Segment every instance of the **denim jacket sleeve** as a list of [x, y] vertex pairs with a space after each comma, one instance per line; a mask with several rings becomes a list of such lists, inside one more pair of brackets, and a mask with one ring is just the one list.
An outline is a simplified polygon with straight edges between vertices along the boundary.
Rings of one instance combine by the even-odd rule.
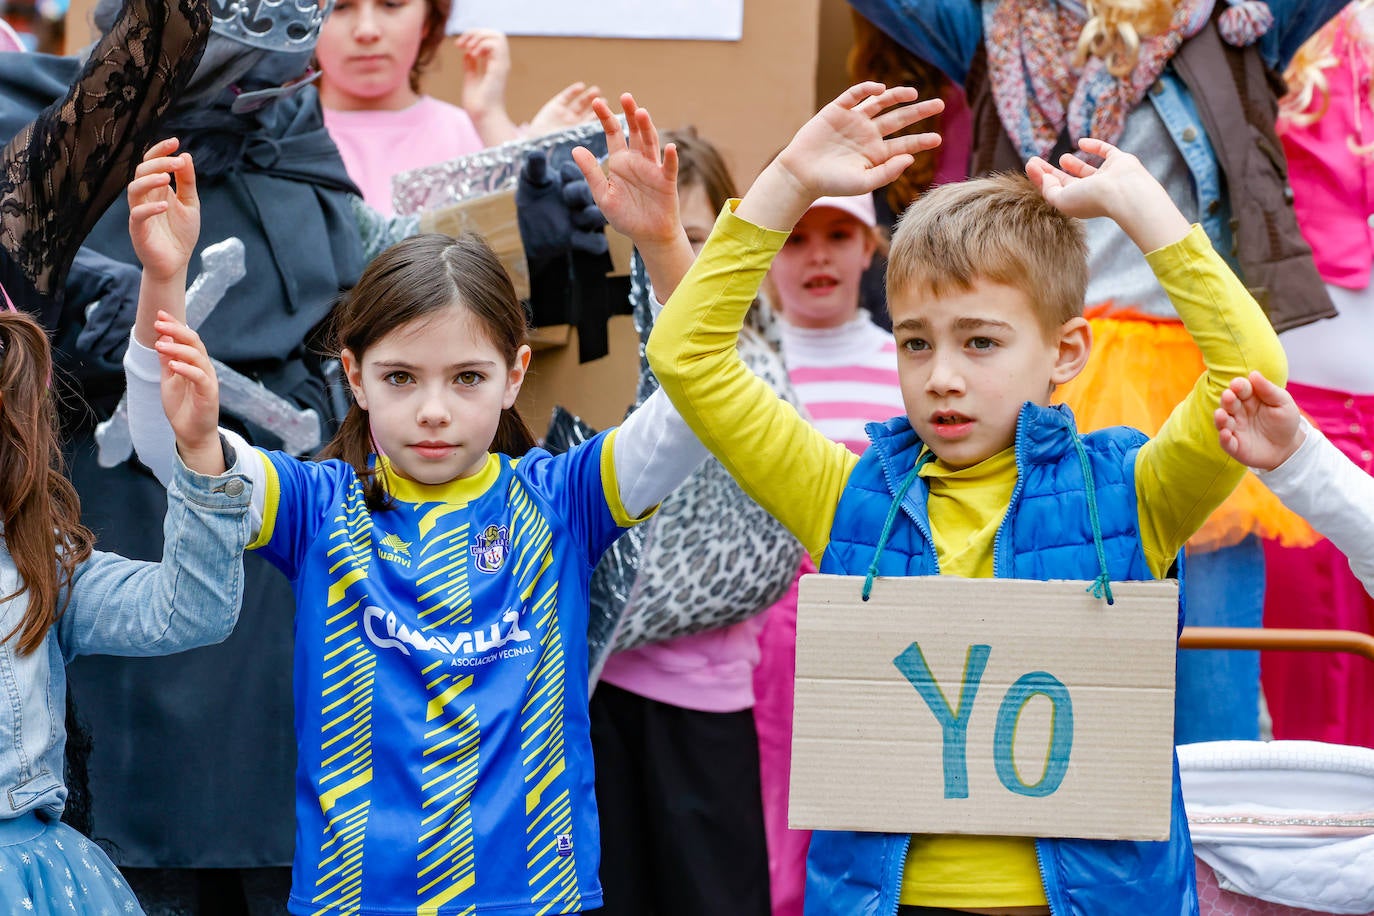
[[982, 15], [979, 3], [974, 0], [851, 0], [851, 5], [868, 20], [912, 53], [937, 67], [960, 86], [964, 85], [970, 64], [983, 39]]
[[243, 553], [250, 538], [249, 511], [252, 488], [236, 457], [227, 473], [214, 478], [193, 473], [178, 460], [168, 492], [168, 504], [164, 524], [164, 551], [161, 563], [133, 560], [98, 551], [78, 567], [71, 586], [69, 603], [55, 628], [65, 661], [83, 653], [140, 656], [168, 654], [226, 639], [236, 623], [243, 596]]

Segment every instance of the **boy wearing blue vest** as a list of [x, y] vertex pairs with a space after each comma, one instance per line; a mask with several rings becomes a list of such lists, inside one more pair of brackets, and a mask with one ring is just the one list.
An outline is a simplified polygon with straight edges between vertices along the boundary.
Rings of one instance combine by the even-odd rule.
[[[1031, 180], [1007, 175], [941, 187], [917, 201], [903, 217], [892, 243], [887, 282], [906, 415], [867, 428], [872, 444], [862, 458], [824, 437], [749, 372], [736, 353], [736, 337], [762, 278], [795, 221], [821, 196], [861, 194], [891, 181], [938, 136], [884, 137], [940, 109], [939, 101], [915, 103], [915, 90], [866, 84], [848, 90], [804, 126], [737, 205], [725, 209], [697, 262], [661, 314], [649, 343], [649, 364], [689, 425], [749, 493], [796, 534], [825, 573], [1093, 580], [1108, 600], [1111, 582], [1165, 577], [1187, 539], [1246, 473], [1219, 448], [1211, 412], [1232, 378], [1256, 371], [1282, 385], [1287, 374], [1283, 350], [1260, 309], [1196, 225], [1191, 228], [1161, 186], [1130, 156], [1101, 141], [1082, 140], [1080, 149], [1102, 162], [1097, 168], [1070, 154], [1056, 167], [1034, 158], [1025, 167]], [[1197, 912], [1193, 857], [1175, 769], [1171, 840], [1153, 842], [816, 832], [808, 861], [806, 913], [848, 916], [963, 912], [1005, 914], [1187, 914]], [[1092, 335], [1081, 313], [1088, 274], [1080, 218], [1111, 217], [1141, 248], [1203, 354], [1207, 370], [1154, 439], [1126, 427], [1079, 436], [1068, 408], [1049, 405], [1055, 387], [1077, 376], [1089, 357]]]

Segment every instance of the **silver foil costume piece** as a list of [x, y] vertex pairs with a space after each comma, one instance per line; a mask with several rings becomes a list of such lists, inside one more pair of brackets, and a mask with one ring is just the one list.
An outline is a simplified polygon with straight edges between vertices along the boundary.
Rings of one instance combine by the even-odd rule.
[[[233, 416], [267, 430], [282, 440], [282, 449], [298, 456], [314, 451], [321, 443], [320, 419], [314, 410], [302, 409], [219, 361], [211, 359], [219, 380], [221, 409]], [[187, 290], [187, 324], [197, 329], [222, 301], [226, 291], [246, 275], [244, 245], [238, 238], [231, 237], [204, 249], [201, 256], [202, 270]], [[110, 418], [96, 426], [95, 437], [98, 447], [98, 462], [103, 467], [113, 467], [127, 460], [134, 453], [128, 420], [126, 393], [120, 400]]]
[[571, 161], [571, 149], [583, 145], [600, 158], [608, 152], [600, 123], [592, 122], [533, 138], [513, 141], [441, 163], [400, 173], [393, 178], [393, 206], [397, 216], [409, 215], [454, 204], [487, 194], [515, 187], [527, 155], [536, 150], [546, 151], [551, 167]]

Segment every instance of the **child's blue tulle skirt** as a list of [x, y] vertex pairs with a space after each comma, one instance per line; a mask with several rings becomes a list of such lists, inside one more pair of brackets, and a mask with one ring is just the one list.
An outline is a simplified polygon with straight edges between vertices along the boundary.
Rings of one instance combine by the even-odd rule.
[[45, 821], [35, 814], [29, 813], [19, 817], [0, 821], [0, 912], [17, 916], [73, 916], [126, 916], [143, 912], [130, 888], [100, 847], [63, 823]]

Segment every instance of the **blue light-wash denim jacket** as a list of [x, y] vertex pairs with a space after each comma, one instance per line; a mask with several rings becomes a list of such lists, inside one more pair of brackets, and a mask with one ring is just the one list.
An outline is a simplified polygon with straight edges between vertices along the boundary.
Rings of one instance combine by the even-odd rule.
[[[162, 563], [132, 560], [98, 550], [76, 568], [66, 609], [34, 652], [20, 656], [15, 636], [0, 643], [0, 675], [6, 696], [0, 728], [0, 783], [5, 793], [0, 819], [8, 820], [33, 812], [43, 819], [58, 819], [68, 794], [63, 779], [65, 734], [66, 663], [81, 653], [144, 656], [168, 654], [224, 640], [235, 626], [242, 599], [243, 553], [250, 538], [250, 483], [235, 465], [218, 478], [195, 474], [179, 462], [168, 490], [168, 504], [164, 522], [165, 545]], [[27, 593], [0, 602], [0, 636], [10, 633], [21, 620], [27, 607]], [[14, 561], [0, 538], [0, 596], [12, 595], [20, 585]]]

